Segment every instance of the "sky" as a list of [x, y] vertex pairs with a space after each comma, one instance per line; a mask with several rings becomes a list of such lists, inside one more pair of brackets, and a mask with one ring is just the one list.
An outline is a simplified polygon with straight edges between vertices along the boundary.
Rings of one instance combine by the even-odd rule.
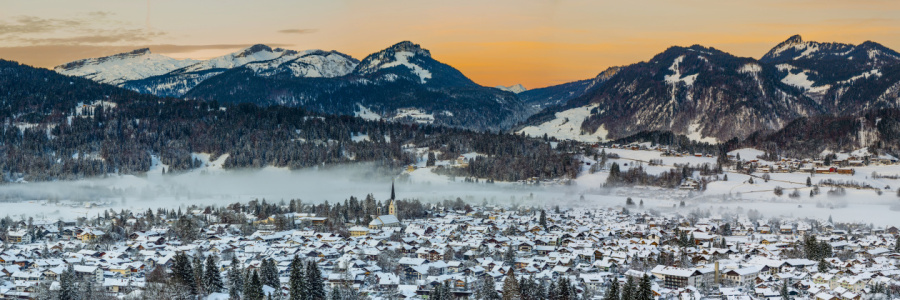
[[409, 40], [431, 51], [434, 58], [458, 69], [476, 82], [486, 86], [522, 84], [529, 89], [594, 77], [608, 67], [646, 61], [671, 46], [705, 45], [741, 56], [758, 58], [778, 43], [798, 33], [806, 40], [857, 44], [867, 40], [875, 41], [893, 49], [900, 49], [900, 1], [860, 0], [764, 0], [748, 1], [696, 0], [568, 1], [494, 0], [414, 1], [398, 0], [369, 1], [243, 0], [158, 0], [138, 1], [106, 0], [55, 1], [37, 0], [0, 0], [0, 58], [48, 68], [76, 59], [103, 56], [149, 46], [152, 52], [178, 58], [203, 59], [223, 55], [257, 43], [297, 50], [313, 49], [336, 50], [360, 59], [400, 41]]

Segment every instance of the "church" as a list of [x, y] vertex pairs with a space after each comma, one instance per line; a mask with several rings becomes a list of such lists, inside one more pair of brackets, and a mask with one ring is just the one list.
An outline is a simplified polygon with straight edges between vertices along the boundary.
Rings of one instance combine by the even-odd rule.
[[368, 225], [369, 229], [380, 229], [386, 227], [390, 228], [393, 227], [398, 228], [402, 226], [397, 216], [397, 210], [395, 198], [395, 192], [394, 185], [392, 182], [391, 191], [391, 195], [389, 205], [389, 214], [385, 215], [381, 215], [374, 218]]

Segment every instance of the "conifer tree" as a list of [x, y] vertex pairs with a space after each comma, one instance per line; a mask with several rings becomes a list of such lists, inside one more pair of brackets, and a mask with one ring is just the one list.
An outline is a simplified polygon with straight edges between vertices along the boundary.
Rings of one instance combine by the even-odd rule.
[[249, 300], [263, 300], [264, 296], [262, 284], [260, 277], [257, 271], [253, 270], [252, 274], [249, 281], [245, 286], [244, 299]]
[[507, 251], [504, 254], [504, 261], [503, 259], [504, 264], [512, 268], [515, 266], [516, 255], [512, 243], [509, 243]]
[[192, 265], [193, 271], [194, 281], [197, 287], [198, 293], [205, 294], [207, 290], [205, 285], [204, 274], [205, 276], [204, 268], [204, 264], [199, 253], [198, 255], [194, 256]]
[[324, 299], [326, 295], [324, 288], [324, 282], [317, 264], [314, 261], [307, 264], [307, 270], [306, 275], [308, 290], [307, 299]]
[[817, 269], [818, 267], [818, 272], [822, 273], [827, 272], [829, 268], [829, 264], [823, 259], [821, 259], [818, 264]]
[[618, 281], [617, 279], [613, 278], [610, 283], [603, 298], [603, 300], [620, 300], [619, 286]]
[[635, 300], [634, 296], [635, 294], [635, 286], [634, 282], [633, 277], [629, 276], [625, 284], [622, 289], [621, 296], [621, 300]]
[[[333, 287], [331, 291], [331, 299], [334, 300], [344, 300], [344, 298], [341, 292], [341, 289], [337, 287]], [[293, 299], [295, 298], [290, 298]], [[297, 298], [300, 299], [302, 298]]]
[[495, 283], [493, 279], [489, 276], [483, 276], [481, 282], [479, 291], [480, 299], [489, 300], [500, 300], [501, 298], [499, 294], [497, 293]]
[[267, 285], [276, 289], [280, 289], [280, 284], [278, 272], [274, 259], [270, 259], [263, 260], [262, 269], [261, 279], [264, 285]]
[[189, 288], [192, 295], [196, 295], [198, 292], [197, 285], [195, 281], [195, 275], [192, 268], [190, 260], [185, 253], [176, 254], [175, 259], [173, 266], [173, 274], [177, 282], [182, 284]]
[[547, 298], [551, 300], [557, 300], [558, 290], [558, 288], [555, 281], [552, 281], [548, 289], [548, 296]]
[[519, 291], [518, 281], [517, 280], [514, 272], [514, 268], [510, 268], [506, 275], [506, 279], [504, 281], [503, 287], [503, 291], [502, 300], [517, 300], [521, 298]]
[[557, 287], [557, 294], [558, 294], [557, 298], [560, 300], [571, 300], [570, 295], [569, 286], [569, 282], [567, 278], [568, 277], [563, 276], [560, 280], [560, 281]]
[[639, 285], [636, 300], [653, 300], [653, 294], [651, 281], [649, 276], [645, 274], [642, 278]]
[[216, 258], [211, 255], [206, 258], [206, 264], [204, 276], [204, 280], [206, 288], [209, 293], [215, 293], [220, 292], [224, 289], [224, 285], [218, 268], [215, 262]]
[[544, 229], [546, 231], [548, 230], [546, 214], [545, 210], [542, 209], [540, 213], [539, 223]]
[[230, 269], [228, 273], [229, 283], [229, 295], [231, 299], [240, 299], [242, 293], [244, 289], [244, 278], [242, 274], [243, 273], [236, 257], [233, 257], [231, 262]]
[[787, 280], [784, 280], [780, 290], [780, 295], [782, 299], [783, 300], [790, 300], [793, 298], [791, 298], [789, 293]]
[[308, 293], [308, 289], [306, 280], [303, 273], [303, 263], [296, 254], [291, 262], [290, 269], [290, 280], [289, 284], [290, 294], [290, 300], [304, 300]]
[[74, 268], [72, 264], [69, 264], [67, 268], [60, 276], [60, 283], [59, 300], [76, 300], [78, 295], [77, 295], [76, 291], [74, 275]]
[[83, 289], [80, 298], [86, 300], [90, 300], [94, 299], [94, 294], [93, 296], [94, 291], [93, 280], [85, 280], [83, 283]]

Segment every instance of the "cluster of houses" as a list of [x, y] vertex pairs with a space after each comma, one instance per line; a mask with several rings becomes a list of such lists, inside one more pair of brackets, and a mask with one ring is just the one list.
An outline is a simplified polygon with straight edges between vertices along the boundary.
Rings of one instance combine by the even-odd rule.
[[[765, 173], [789, 173], [793, 172], [808, 173], [854, 175], [854, 167], [861, 167], [875, 165], [894, 165], [900, 163], [900, 159], [889, 155], [870, 155], [866, 152], [858, 151], [850, 154], [836, 155], [831, 159], [807, 159], [781, 158], [776, 161], [765, 161], [755, 157], [739, 157], [733, 154], [727, 156], [728, 160], [734, 162], [740, 161], [747, 167], [754, 167], [757, 171]], [[615, 149], [654, 151], [660, 152], [660, 157], [715, 157], [711, 153], [692, 153], [674, 150], [669, 147], [660, 145], [652, 146], [647, 143], [632, 143], [630, 144], [613, 144], [608, 147]], [[591, 147], [598, 148], [596, 144]]]
[[[145, 276], [158, 266], [171, 266], [177, 252], [219, 257], [217, 266], [223, 275], [230, 270], [233, 257], [245, 268], [260, 268], [263, 259], [275, 259], [283, 286], [266, 289], [273, 292], [288, 295], [289, 265], [295, 255], [318, 264], [329, 288], [349, 287], [370, 298], [426, 299], [435, 286], [449, 282], [455, 297], [474, 299], [476, 282], [493, 282], [497, 292], [502, 292], [504, 278], [514, 269], [515, 275], [549, 283], [568, 277], [581, 295], [599, 300], [611, 282], [651, 276], [653, 295], [659, 299], [683, 298], [758, 299], [778, 297], [785, 282], [793, 299], [859, 299], [877, 286], [900, 287], [900, 254], [894, 251], [899, 228], [838, 227], [826, 221], [804, 220], [782, 220], [777, 224], [763, 219], [751, 220], [746, 216], [716, 216], [691, 219], [672, 213], [626, 213], [621, 208], [573, 209], [547, 212], [543, 223], [538, 209], [507, 210], [501, 207], [474, 207], [472, 211], [450, 211], [437, 206], [431, 207], [430, 218], [399, 220], [393, 201], [387, 215], [375, 216], [369, 224], [349, 227], [349, 235], [326, 231], [317, 217], [310, 214], [288, 214], [302, 228], [280, 231], [262, 227], [250, 235], [242, 234], [239, 225], [210, 222], [197, 240], [185, 244], [171, 235], [172, 228], [164, 226], [129, 234], [125, 242], [97, 243], [105, 234], [102, 226], [91, 228], [60, 221], [36, 221], [26, 226], [40, 227], [41, 237], [32, 236], [24, 223], [7, 233], [0, 259], [0, 297], [11, 299], [33, 299], [39, 284], [48, 283], [52, 290], [62, 271], [72, 264], [77, 277], [103, 287], [108, 294], [126, 297], [140, 293], [145, 284]], [[809, 234], [831, 246], [835, 255], [826, 259], [828, 266], [823, 269], [820, 262], [798, 257], [795, 250]], [[687, 246], [678, 237], [690, 236], [691, 245]]]

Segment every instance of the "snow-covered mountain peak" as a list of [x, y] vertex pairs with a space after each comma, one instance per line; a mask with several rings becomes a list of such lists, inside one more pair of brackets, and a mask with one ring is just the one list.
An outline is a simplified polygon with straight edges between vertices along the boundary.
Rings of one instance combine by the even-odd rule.
[[517, 85], [507, 86], [499, 85], [494, 88], [496, 88], [505, 91], [511, 92], [517, 94], [523, 92], [527, 90], [522, 84], [515, 84]]
[[300, 54], [296, 51], [279, 48], [273, 49], [266, 45], [258, 44], [239, 51], [197, 63], [179, 71], [184, 72], [192, 72], [203, 71], [213, 69], [228, 69], [242, 66], [248, 63], [271, 60], [282, 57], [292, 57]]
[[368, 56], [357, 66], [356, 73], [360, 75], [367, 75], [372, 74], [381, 70], [397, 67], [405, 67], [419, 78], [420, 83], [425, 83], [432, 78], [432, 72], [425, 67], [425, 64], [432, 59], [429, 51], [420, 47], [419, 45], [408, 41], [404, 41], [396, 44], [383, 50]]
[[64, 75], [84, 77], [99, 82], [117, 85], [130, 80], [142, 79], [147, 77], [161, 75], [180, 68], [197, 63], [196, 60], [187, 59], [181, 60], [157, 54], [152, 54], [149, 48], [142, 48], [127, 52], [103, 57], [78, 60], [55, 67], [54, 71]]
[[780, 63], [798, 60], [805, 60], [828, 61], [832, 62], [839, 61], [843, 63], [851, 62], [855, 65], [872, 66], [876, 67], [900, 61], [900, 54], [875, 42], [867, 41], [861, 44], [857, 45], [843, 43], [831, 42], [804, 41], [799, 35], [795, 35], [773, 48], [759, 60], [764, 63]]
[[409, 52], [427, 57], [431, 57], [430, 51], [421, 47], [419, 44], [416, 44], [409, 41], [402, 41], [386, 49], [385, 51], [389, 50], [396, 52]]
[[249, 63], [244, 67], [254, 70], [257, 75], [264, 76], [270, 76], [280, 74], [289, 74], [294, 77], [321, 77], [332, 78], [346, 75], [353, 71], [359, 62], [358, 60], [346, 54], [335, 51], [311, 50], [298, 52], [294, 55], [286, 54], [278, 58], [272, 60]]

